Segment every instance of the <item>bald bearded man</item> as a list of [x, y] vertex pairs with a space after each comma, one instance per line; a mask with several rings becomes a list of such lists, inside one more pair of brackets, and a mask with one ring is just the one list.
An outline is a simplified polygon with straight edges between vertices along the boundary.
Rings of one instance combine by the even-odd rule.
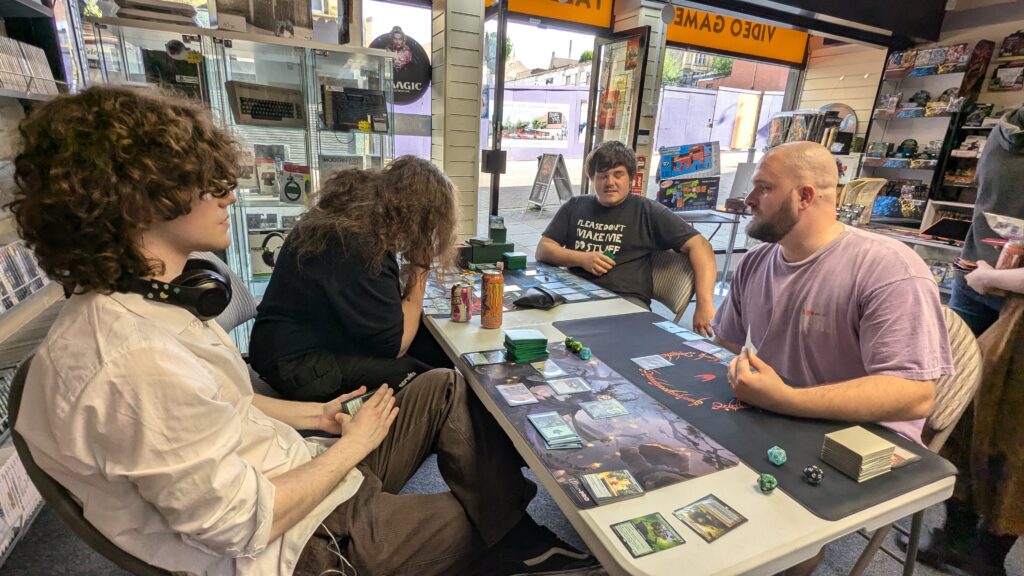
[[[920, 443], [924, 419], [930, 413], [935, 395], [934, 380], [954, 369], [937, 288], [927, 265], [909, 248], [895, 240], [839, 223], [835, 214], [837, 171], [833, 156], [819, 143], [799, 142], [776, 147], [764, 156], [753, 175], [753, 189], [746, 201], [754, 216], [747, 228], [748, 235], [764, 242], [750, 251], [738, 265], [730, 294], [713, 321], [718, 342], [740, 355], [730, 368], [730, 379], [738, 398], [750, 404], [789, 415], [859, 422], [879, 422]], [[748, 333], [758, 355], [739, 350]]]
[[[834, 158], [823, 146], [805, 141], [776, 146], [762, 158], [753, 176], [753, 188], [746, 200], [753, 217], [746, 230], [748, 235], [764, 242], [747, 253], [737, 268], [730, 292], [712, 324], [718, 343], [740, 355], [730, 365], [729, 378], [737, 399], [785, 415], [857, 422], [879, 422], [920, 443], [924, 419], [933, 407], [936, 379], [954, 370], [937, 287], [926, 264], [915, 252], [896, 240], [847, 226], [836, 220], [837, 169]], [[787, 571], [787, 575], [808, 574], [820, 559], [820, 555]], [[758, 354], [740, 347], [749, 337]]]

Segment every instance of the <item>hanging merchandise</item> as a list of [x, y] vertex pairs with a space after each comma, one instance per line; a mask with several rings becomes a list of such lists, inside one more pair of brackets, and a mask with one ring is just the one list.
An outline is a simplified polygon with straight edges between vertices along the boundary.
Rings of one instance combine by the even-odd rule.
[[369, 48], [385, 49], [394, 59], [393, 95], [395, 104], [410, 104], [420, 99], [429, 87], [432, 73], [431, 64], [427, 55], [420, 43], [405, 34], [401, 27], [395, 26], [387, 33], [377, 37], [370, 43]]

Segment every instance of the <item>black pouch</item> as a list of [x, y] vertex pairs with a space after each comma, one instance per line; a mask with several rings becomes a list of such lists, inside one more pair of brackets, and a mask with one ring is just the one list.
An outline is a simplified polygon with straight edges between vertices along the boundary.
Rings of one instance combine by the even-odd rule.
[[549, 289], [539, 286], [529, 288], [523, 296], [513, 302], [513, 305], [519, 308], [550, 309], [566, 302], [566, 299], [561, 295]]

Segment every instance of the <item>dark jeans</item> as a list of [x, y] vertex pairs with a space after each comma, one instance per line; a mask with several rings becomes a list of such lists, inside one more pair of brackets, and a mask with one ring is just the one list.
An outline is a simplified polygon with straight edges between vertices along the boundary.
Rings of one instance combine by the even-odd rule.
[[968, 325], [976, 337], [981, 335], [998, 319], [1000, 311], [1006, 298], [981, 294], [972, 289], [966, 282], [962, 272], [956, 272], [949, 305]]
[[385, 358], [369, 356], [341, 354], [325, 350], [311, 352], [298, 357], [279, 361], [270, 374], [261, 374], [274, 389], [285, 398], [292, 400], [321, 402], [328, 401], [364, 385], [371, 390], [383, 384], [397, 388], [407, 383], [417, 376], [434, 368], [452, 368], [453, 364], [425, 326], [421, 325], [405, 356], [398, 358]]
[[[320, 576], [326, 569], [340, 570], [340, 559], [328, 549], [333, 547], [332, 535], [337, 541], [342, 555], [363, 575], [386, 576], [410, 575], [421, 576], [461, 574], [470, 562], [500, 540], [524, 516], [527, 505], [536, 493], [536, 486], [521, 475], [522, 461], [508, 438], [458, 374], [451, 370], [437, 370], [426, 373], [396, 396], [401, 410], [386, 440], [358, 466], [365, 478], [355, 495], [331, 512], [307, 543], [293, 572], [297, 576]], [[430, 453], [437, 453], [438, 467], [451, 492], [398, 495], [402, 488]]]

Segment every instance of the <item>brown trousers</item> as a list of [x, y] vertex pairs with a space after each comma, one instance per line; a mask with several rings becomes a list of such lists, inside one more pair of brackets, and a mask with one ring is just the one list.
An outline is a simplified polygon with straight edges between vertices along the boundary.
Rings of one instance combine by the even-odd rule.
[[[423, 374], [406, 386], [396, 397], [401, 410], [386, 440], [358, 466], [365, 478], [356, 494], [333, 511], [317, 530], [300, 555], [294, 574], [298, 576], [318, 576], [327, 569], [340, 569], [341, 560], [327, 548], [333, 546], [331, 535], [337, 540], [342, 555], [364, 576], [455, 574], [465, 571], [473, 560], [497, 542], [524, 516], [527, 505], [536, 493], [536, 486], [522, 476], [522, 461], [510, 441], [456, 372], [439, 368]], [[437, 453], [440, 473], [452, 491], [438, 494], [397, 494], [430, 453]]]

